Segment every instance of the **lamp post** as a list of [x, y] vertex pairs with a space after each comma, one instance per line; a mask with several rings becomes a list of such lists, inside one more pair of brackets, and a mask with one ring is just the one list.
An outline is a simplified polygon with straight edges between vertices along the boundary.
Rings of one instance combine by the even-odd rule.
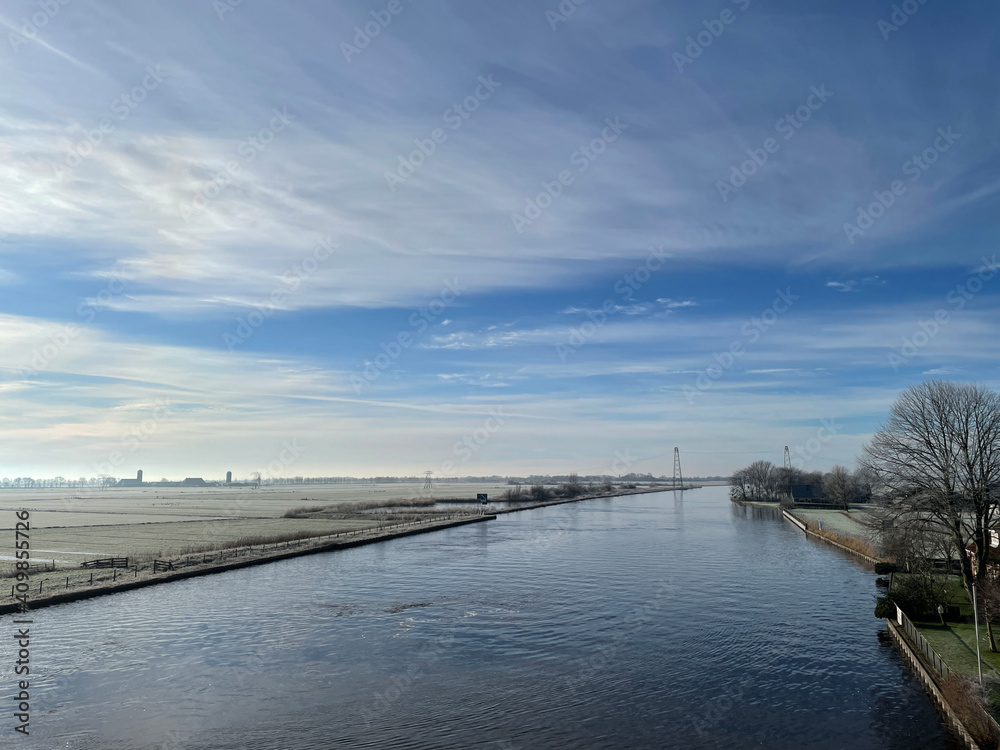
[[979, 629], [978, 610], [975, 581], [976, 577], [976, 558], [977, 546], [974, 541], [968, 546], [967, 550], [971, 551], [970, 558], [970, 564], [973, 574], [972, 583], [972, 587], [974, 611], [977, 664], [981, 691], [983, 688], [983, 681]]

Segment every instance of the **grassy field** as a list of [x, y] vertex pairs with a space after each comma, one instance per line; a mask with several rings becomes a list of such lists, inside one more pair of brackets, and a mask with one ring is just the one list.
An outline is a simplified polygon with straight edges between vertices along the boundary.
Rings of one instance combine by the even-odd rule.
[[[969, 676], [977, 676], [975, 630], [974, 624], [950, 623], [945, 626], [933, 623], [915, 623], [922, 634], [950, 668]], [[980, 623], [980, 646], [983, 663], [984, 677], [991, 669], [1000, 680], [1000, 653], [989, 652], [989, 644], [985, 625]], [[1000, 632], [995, 632], [995, 636], [1000, 640]]]
[[823, 529], [840, 534], [862, 538], [867, 540], [871, 538], [872, 534], [865, 524], [868, 515], [861, 511], [853, 509], [849, 513], [839, 510], [828, 510], [795, 508], [793, 514], [807, 522], [811, 528], [816, 528], [821, 523]]
[[344, 484], [264, 487], [257, 489], [215, 487], [203, 488], [145, 488], [0, 490], [0, 530], [15, 528], [14, 511], [24, 507], [31, 511], [32, 527], [44, 527], [150, 523], [170, 521], [244, 517], [281, 517], [287, 510], [305, 505], [366, 503], [414, 498], [460, 498], [475, 501], [477, 493], [488, 493], [491, 499], [498, 500], [508, 484], [441, 484], [424, 491], [422, 483], [393, 483], [388, 484]]
[[[393, 483], [380, 485], [349, 484], [264, 487], [257, 490], [242, 488], [114, 488], [102, 490], [0, 490], [0, 539], [10, 537], [11, 542], [0, 547], [0, 575], [7, 572], [14, 558], [13, 531], [17, 518], [14, 511], [24, 508], [30, 511], [30, 542], [33, 561], [52, 564], [61, 569], [78, 566], [84, 560], [106, 557], [128, 557], [134, 560], [170, 559], [189, 553], [236, 546], [247, 540], [285, 540], [296, 536], [332, 534], [379, 527], [386, 520], [369, 511], [384, 504], [391, 505], [407, 499], [467, 499], [473, 504], [477, 493], [484, 492], [498, 500], [508, 485], [441, 484], [425, 491], [422, 484]], [[306, 506], [323, 506], [331, 509], [317, 518], [285, 518], [285, 513]], [[432, 509], [396, 507], [391, 511], [405, 515]], [[448, 506], [449, 513], [471, 510], [471, 506]]]
[[135, 559], [169, 558], [200, 551], [222, 548], [245, 539], [276, 538], [305, 533], [319, 535], [376, 527], [379, 521], [373, 517], [313, 520], [307, 519], [226, 519], [211, 521], [193, 521], [36, 529], [31, 532], [31, 552], [33, 561], [53, 561], [58, 566], [77, 565], [84, 560], [108, 557], [127, 557]]
[[[149, 536], [138, 554], [128, 556], [128, 566], [115, 569], [80, 568], [77, 564], [79, 560], [66, 564], [51, 561], [36, 555], [32, 557], [30, 575], [25, 592], [35, 599], [80, 589], [110, 591], [114, 587], [134, 581], [145, 582], [161, 580], [166, 571], [157, 572], [153, 560], [170, 560], [173, 571], [218, 570], [220, 566], [268, 561], [284, 554], [298, 554], [323, 547], [331, 542], [355, 543], [366, 540], [377, 541], [386, 535], [449, 524], [457, 518], [471, 517], [440, 513], [427, 513], [390, 518], [384, 526], [368, 522], [335, 524], [282, 524], [280, 529], [272, 526], [266, 536], [252, 536], [260, 527], [237, 523], [224, 534], [206, 544], [180, 546], [191, 540], [186, 535], [173, 538], [165, 536], [159, 545]], [[22, 585], [12, 569], [4, 569], [5, 577], [0, 577], [0, 604], [13, 602], [15, 585]], [[155, 531], [171, 524], [151, 524], [146, 527]]]

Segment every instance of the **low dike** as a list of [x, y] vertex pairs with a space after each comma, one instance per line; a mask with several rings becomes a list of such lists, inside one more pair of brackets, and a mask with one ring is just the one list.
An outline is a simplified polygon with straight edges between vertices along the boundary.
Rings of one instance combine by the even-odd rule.
[[[165, 583], [255, 566], [308, 555], [345, 549], [475, 523], [480, 523], [496, 519], [496, 515], [486, 514], [421, 525], [385, 530], [375, 534], [324, 542], [297, 549], [281, 551], [245, 559], [228, 562], [211, 563], [177, 571], [159, 574], [155, 577], [130, 580], [124, 579], [114, 583], [104, 583], [90, 587], [70, 589], [61, 593], [29, 598], [28, 611], [46, 607], [158, 585]], [[21, 605], [15, 602], [0, 604], [0, 615], [21, 612]]]
[[[105, 582], [85, 588], [79, 587], [51, 594], [29, 598], [28, 611], [191, 578], [219, 573], [319, 553], [334, 551], [416, 535], [464, 525], [495, 520], [498, 515], [594, 499], [608, 499], [621, 496], [678, 490], [699, 489], [700, 485], [685, 485], [679, 488], [661, 487], [626, 490], [608, 494], [592, 495], [521, 504], [515, 507], [498, 509], [489, 513], [430, 523], [418, 522], [414, 525], [380, 531], [372, 534], [360, 533], [357, 537], [310, 544], [308, 539], [300, 542], [306, 546], [226, 562], [212, 562], [147, 578], [128, 580], [123, 577], [119, 582]], [[21, 604], [8, 600], [0, 605], [0, 616], [21, 612]]]
[[811, 530], [805, 522], [795, 516], [787, 510], [782, 509], [782, 516], [802, 531], [808, 536], [835, 547], [862, 560], [872, 566], [881, 561], [852, 549]]

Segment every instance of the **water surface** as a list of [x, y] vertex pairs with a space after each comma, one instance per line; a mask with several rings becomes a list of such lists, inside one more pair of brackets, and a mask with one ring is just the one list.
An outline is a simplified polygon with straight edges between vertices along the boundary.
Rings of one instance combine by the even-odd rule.
[[[588, 501], [505, 515], [495, 521], [210, 576], [34, 612], [32, 647], [32, 735], [26, 739], [12, 734], [12, 718], [4, 718], [4, 747], [112, 750], [196, 748], [546, 748], [935, 748], [954, 747], [924, 692], [878, 633], [882, 626], [872, 615], [875, 576], [837, 551], [809, 540], [779, 517], [729, 504], [724, 487]], [[9, 636], [0, 645], [0, 683], [5, 694], [15, 685]], [[14, 630], [10, 617], [3, 617], [3, 632]]]

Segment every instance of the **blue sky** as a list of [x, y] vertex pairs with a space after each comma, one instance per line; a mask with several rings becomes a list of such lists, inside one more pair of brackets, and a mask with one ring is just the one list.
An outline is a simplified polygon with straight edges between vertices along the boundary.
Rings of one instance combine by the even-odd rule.
[[689, 474], [723, 474], [758, 457], [779, 461], [786, 444], [804, 469], [850, 465], [901, 389], [931, 376], [998, 385], [997, 199], [1000, 186], [997, 8], [928, 2], [601, 2], [246, 2], [195, 0], [135, 4], [12, 0], [0, 12], [0, 337], [0, 475], [146, 476], [296, 475], [600, 473], [670, 472], [676, 444]]

